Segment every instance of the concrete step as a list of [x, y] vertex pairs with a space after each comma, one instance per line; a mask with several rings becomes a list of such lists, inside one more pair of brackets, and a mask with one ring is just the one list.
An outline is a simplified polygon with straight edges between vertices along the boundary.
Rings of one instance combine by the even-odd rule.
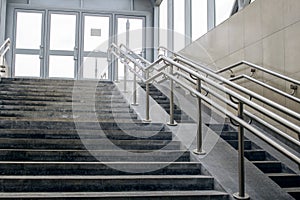
[[83, 150], [87, 149], [92, 150], [113, 150], [119, 148], [126, 150], [158, 150], [163, 148], [165, 150], [176, 150], [181, 149], [181, 144], [179, 141], [157, 140], [119, 140], [97, 139], [10, 139], [4, 138], [6, 139], [0, 139], [0, 149], [47, 149], [51, 150], [56, 149], [64, 149]]
[[85, 80], [72, 80], [54, 79], [41, 79], [23, 78], [2, 78], [1, 81], [2, 83], [7, 84], [15, 84], [20, 85], [24, 84], [37, 85], [45, 85], [60, 86], [64, 85], [66, 86], [71, 85], [71, 86], [75, 84], [76, 85], [111, 85], [114, 83], [110, 81], [103, 81]]
[[262, 161], [266, 160], [266, 152], [263, 150], [259, 150], [260, 149], [256, 150], [246, 150], [244, 153], [245, 157], [250, 161]]
[[73, 98], [72, 96], [68, 97], [64, 96], [65, 97], [59, 97], [41, 96], [13, 96], [1, 95], [0, 98], [1, 102], [2, 100], [19, 101], [32, 101], [57, 102], [106, 102], [111, 103], [115, 102], [116, 103], [121, 102], [119, 103], [123, 103], [127, 102], [123, 99], [121, 98], [111, 98], [111, 96], [109, 96], [101, 98], [101, 96], [98, 97], [93, 99], [87, 98]]
[[[46, 91], [25, 91], [22, 89], [19, 90], [21, 91], [6, 91], [4, 90], [0, 91], [0, 98], [1, 98], [6, 95], [13, 96], [22, 96], [29, 97], [27, 96], [44, 97], [54, 97], [58, 98], [65, 97], [78, 97], [85, 98], [85, 96], [80, 96], [82, 94], [78, 94], [75, 90], [75, 92], [72, 91], [68, 92], [64, 91], [60, 92], [54, 91], [56, 92]], [[84, 94], [86, 95], [90, 95], [90, 96], [94, 95], [97, 97], [108, 96], [115, 95], [113, 96], [121, 95], [121, 93], [120, 92], [116, 90], [100, 91], [94, 92], [96, 91], [90, 90], [92, 91], [84, 91]]]
[[171, 162], [175, 161], [180, 162], [186, 162], [190, 161], [190, 152], [183, 150], [163, 150], [159, 151], [145, 150], [133, 150], [129, 151], [121, 150], [89, 150], [91, 151], [83, 150], [45, 150], [23, 149], [1, 149], [0, 154], [0, 161], [44, 161], [67, 162], [99, 162], [97, 161], [106, 162]]
[[144, 199], [151, 200], [200, 200], [198, 199], [205, 200], [229, 200], [229, 195], [223, 192], [218, 191], [214, 190], [205, 190], [187, 191], [183, 191], [173, 190], [171, 191], [145, 191], [125, 192], [127, 193], [121, 192], [72, 192], [70, 193], [64, 192], [34, 193], [27, 192], [25, 193], [0, 193], [0, 199], [4, 198], [5, 199], [81, 199], [91, 199], [112, 200], [146, 200]]
[[231, 131], [237, 131], [229, 124], [206, 124], [208, 127], [216, 132]]
[[[78, 118], [78, 113], [68, 112], [50, 111], [44, 112], [46, 111], [1, 111], [0, 109], [0, 117], [16, 117], [37, 118], [63, 118], [63, 119], [67, 118], [71, 119], [76, 118]], [[80, 116], [83, 116], [87, 119], [91, 119], [95, 118], [95, 113], [98, 119], [112, 119], [116, 118], [121, 119], [137, 119], [137, 114], [126, 112], [115, 112], [111, 113], [99, 112], [89, 111], [91, 112], [85, 111], [87, 112], [80, 112]]]
[[238, 132], [234, 131], [220, 131], [217, 133], [221, 133], [220, 136], [222, 139], [227, 140], [238, 140]]
[[300, 199], [300, 187], [296, 187], [292, 188], [282, 188], [295, 199], [297, 200]]
[[300, 187], [300, 178], [299, 174], [289, 173], [269, 173], [268, 176], [281, 187], [284, 188], [291, 188]]
[[[183, 162], [177, 162], [173, 163], [163, 162], [139, 162], [138, 164], [135, 162], [0, 162], [0, 175], [4, 175], [8, 176], [15, 175], [36, 175], [34, 176], [43, 175], [109, 175], [127, 175], [131, 174], [150, 175], [201, 175], [201, 163]], [[136, 173], [130, 173], [128, 169], [135, 172]]]
[[[244, 149], [247, 150], [251, 150], [252, 148], [252, 144], [250, 140], [244, 140]], [[227, 140], [227, 141], [233, 148], [238, 149], [238, 141], [236, 140]]]
[[6, 138], [6, 139], [10, 138], [29, 139], [29, 138], [34, 139], [102, 139], [125, 140], [172, 140], [172, 132], [168, 131], [164, 131], [156, 130], [153, 131], [149, 130], [110, 130], [81, 130], [78, 134], [77, 130], [51, 130], [47, 129], [43, 130], [35, 129], [36, 130], [26, 129], [0, 129], [0, 138]]
[[[170, 104], [168, 103], [160, 103], [159, 105], [166, 110], [167, 109], [171, 110], [170, 109]], [[174, 109], [179, 109], [177, 105], [174, 105]]]
[[[75, 120], [77, 124], [84, 123], [100, 123], [98, 124], [107, 123], [113, 123], [117, 122], [122, 124], [125, 123], [131, 123], [135, 124], [142, 123], [143, 121], [139, 119], [131, 118], [95, 118], [97, 117], [91, 118], [86, 118], [86, 116], [84, 115], [76, 115], [75, 118], [51, 118], [47, 117], [47, 118], [38, 117], [34, 118], [30, 117], [0, 117], [0, 121], [10, 121], [27, 122], [29, 121], [42, 122], [46, 121], [50, 123], [55, 122], [75, 123], [74, 122]], [[18, 127], [21, 128], [27, 128], [25, 127]], [[1, 126], [0, 124], [0, 128], [1, 130]], [[84, 129], [86, 129], [85, 126]]]
[[39, 130], [43, 129], [66, 130], [83, 130], [81, 129], [88, 130], [133, 130], [160, 131], [169, 130], [164, 124], [156, 123], [119, 123], [119, 121], [113, 122], [88, 122], [90, 121], [84, 122], [77, 122], [76, 127], [74, 122], [55, 121], [43, 120], [10, 120], [6, 118], [6, 120], [0, 120], [0, 129], [39, 129]]
[[78, 107], [80, 106], [75, 106], [74, 108], [71, 106], [34, 106], [14, 105], [0, 105], [0, 111], [12, 111], [16, 112], [27, 111], [37, 111], [35, 112], [44, 111], [48, 111], [67, 112], [82, 112], [94, 110], [99, 113], [113, 113], [128, 112], [133, 113], [134, 110], [128, 107], [118, 107], [114, 108], [108, 107], [102, 107], [101, 105], [95, 106], [84, 106]]
[[282, 171], [282, 163], [279, 161], [253, 161], [252, 163], [262, 171], [262, 172], [267, 173], [281, 173]]
[[2, 83], [0, 87], [1, 90], [6, 91], [19, 91], [24, 92], [22, 91], [37, 92], [51, 91], [64, 92], [71, 92], [76, 91], [77, 93], [84, 92], [93, 92], [98, 91], [96, 92], [110, 91], [117, 90], [117, 88], [114, 84], [104, 85], [99, 85], [97, 86], [92, 84], [90, 85], [59, 85], [35, 84], [8, 84]]
[[0, 105], [6, 105], [13, 106], [17, 105], [22, 106], [31, 106], [54, 107], [64, 107], [62, 106], [69, 107], [73, 107], [76, 111], [76, 108], [89, 107], [93, 106], [97, 108], [101, 107], [106, 108], [124, 108], [129, 107], [128, 103], [125, 101], [118, 102], [114, 100], [105, 100], [94, 102], [96, 101], [87, 101], [77, 102], [73, 101], [67, 102], [63, 102], [43, 101], [36, 101], [8, 100], [0, 100]]
[[76, 192], [109, 192], [120, 191], [124, 192], [129, 191], [151, 191], [186, 190], [214, 190], [214, 181], [211, 176], [197, 175], [163, 175], [165, 176], [157, 175], [132, 175], [128, 176], [124, 175], [125, 176], [0, 176], [0, 180], [2, 184], [0, 191], [3, 192]]

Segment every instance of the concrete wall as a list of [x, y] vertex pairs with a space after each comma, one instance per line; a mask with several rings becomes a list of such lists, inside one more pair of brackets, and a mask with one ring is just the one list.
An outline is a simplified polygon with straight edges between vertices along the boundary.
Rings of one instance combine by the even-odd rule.
[[[243, 10], [230, 18], [186, 48], [180, 52], [197, 61], [209, 64], [211, 69], [219, 69], [241, 60], [246, 60], [283, 74], [300, 81], [300, 0], [257, 0]], [[239, 82], [243, 85], [295, 111], [300, 112], [300, 105], [280, 96], [275, 94], [269, 90], [248, 82]], [[264, 73], [257, 72], [254, 77], [267, 83], [289, 93], [291, 92], [290, 88], [290, 84]], [[242, 67], [235, 71], [237, 75], [243, 73], [250, 75], [250, 68], [244, 68]], [[300, 99], [300, 91], [297, 91], [296, 96]], [[229, 77], [230, 73], [224, 73], [224, 76]], [[299, 120], [294, 122], [299, 124]]]

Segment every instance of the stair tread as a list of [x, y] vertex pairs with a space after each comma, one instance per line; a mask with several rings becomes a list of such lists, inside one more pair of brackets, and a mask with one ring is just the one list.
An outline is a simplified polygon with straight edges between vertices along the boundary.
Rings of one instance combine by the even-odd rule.
[[[39, 121], [63, 122], [74, 122], [74, 118], [43, 118], [37, 117], [39, 118], [25, 117], [0, 117], [0, 121], [2, 120], [19, 121], [36, 121], [41, 122]], [[96, 116], [95, 115], [94, 119], [82, 119], [84, 118], [79, 119], [75, 119], [76, 122], [98, 122], [103, 123], [108, 122], [108, 123], [112, 122], [125, 123], [133, 122], [132, 119], [114, 119], [116, 118], [108, 119], [104, 119], [98, 120]], [[141, 122], [140, 120], [136, 120], [137, 122]]]
[[62, 180], [63, 179], [67, 180], [78, 179], [89, 179], [93, 180], [100, 179], [106, 180], [121, 179], [150, 179], [162, 179], [160, 178], [167, 179], [191, 179], [189, 178], [206, 179], [213, 178], [212, 176], [204, 175], [41, 175], [43, 176], [39, 175], [38, 176], [34, 175], [0, 175], [0, 179], [36, 179], [49, 180], [58, 179]]
[[[97, 165], [102, 164], [104, 165], [109, 164], [113, 164], [118, 165], [116, 164], [123, 165], [136, 165], [136, 162], [95, 162], [63, 162], [53, 161], [49, 162], [47, 161], [43, 162], [39, 161], [0, 161], [0, 165], [3, 164], [44, 164], [52, 164], [71, 165], [88, 164], [93, 165], [91, 164]], [[201, 163], [195, 162], [175, 162], [170, 164], [170, 162], [139, 162], [138, 165], [166, 165], [164, 164], [173, 165], [182, 165], [197, 166], [201, 166]]]
[[255, 163], [260, 164], [265, 164], [272, 163], [281, 164], [281, 162], [280, 161], [272, 160], [266, 160], [262, 161], [252, 161], [252, 163], [257, 164]]
[[294, 177], [298, 177], [299, 175], [298, 174], [290, 173], [265, 173], [267, 176], [272, 177], [287, 177], [285, 176]]
[[37, 192], [15, 193], [10, 193], [6, 192], [4, 193], [0, 193], [0, 198], [20, 198], [24, 197], [33, 198], [40, 198], [44, 197], [47, 198], [62, 197], [75, 198], [86, 197], [84, 198], [91, 197], [89, 198], [96, 197], [119, 197], [123, 198], [130, 197], [152, 197], [183, 196], [195, 196], [210, 195], [212, 196], [225, 195], [227, 196], [228, 194], [220, 191], [214, 190], [208, 190], [186, 191], [179, 191], [173, 190], [171, 191], [146, 191], [124, 192]]
[[300, 187], [286, 187], [288, 188], [283, 188], [283, 190], [289, 193], [294, 192], [300, 193]]

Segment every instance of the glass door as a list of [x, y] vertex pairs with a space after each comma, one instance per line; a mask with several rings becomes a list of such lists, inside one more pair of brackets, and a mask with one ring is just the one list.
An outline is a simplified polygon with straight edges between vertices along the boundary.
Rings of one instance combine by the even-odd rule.
[[[136, 53], [144, 57], [145, 37], [145, 29], [144, 31], [145, 23], [145, 17], [125, 16], [118, 16], [117, 19], [117, 43], [118, 45], [123, 44], [127, 46], [131, 49]], [[119, 60], [118, 63], [118, 67], [117, 72], [119, 80], [124, 78], [124, 73], [126, 73], [126, 70], [124, 70], [124, 66]], [[130, 73], [128, 74], [127, 75], [127, 79], [132, 79], [134, 74]]]
[[111, 16], [94, 15], [90, 14], [84, 14], [83, 19], [83, 35], [82, 42], [83, 40], [82, 55], [82, 70], [81, 76], [85, 79], [109, 79], [109, 65], [107, 61], [107, 50], [110, 43], [111, 28], [110, 23]]
[[78, 32], [78, 13], [60, 13], [50, 12], [49, 15], [49, 37], [48, 62], [47, 77], [54, 78], [76, 78], [77, 74], [78, 56]]
[[44, 33], [44, 19], [45, 13], [42, 11], [16, 11], [15, 20], [16, 23], [14, 52], [13, 67], [12, 75], [18, 77], [42, 77], [43, 72], [44, 60], [44, 40], [42, 36]]

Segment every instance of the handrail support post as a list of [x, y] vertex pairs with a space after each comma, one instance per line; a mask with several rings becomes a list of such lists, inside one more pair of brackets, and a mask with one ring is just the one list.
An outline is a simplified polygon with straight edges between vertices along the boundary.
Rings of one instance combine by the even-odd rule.
[[[167, 125], [172, 126], [177, 126], [177, 124], [174, 119], [174, 84], [173, 80], [170, 79], [170, 120], [167, 124]], [[170, 74], [173, 74], [173, 65], [171, 65], [170, 68]]]
[[[236, 199], [242, 200], [246, 199], [250, 199], [249, 195], [245, 193], [245, 175], [244, 156], [244, 128], [240, 123], [238, 130], [239, 128], [238, 139], [238, 164], [239, 182], [239, 192], [238, 192], [232, 195]], [[238, 108], [238, 117], [241, 119], [243, 119], [243, 114], [244, 106], [243, 102], [239, 101]]]
[[[146, 119], [143, 121], [147, 122], [151, 122], [150, 115], [150, 98], [149, 100], [150, 92], [149, 84], [150, 83], [146, 82]], [[145, 75], [145, 76], [146, 81], [149, 77], [149, 70], [146, 70]]]
[[[130, 105], [134, 106], [138, 106], [139, 104], [137, 102], [137, 79], [136, 74], [134, 74], [133, 85], [133, 103]], [[136, 73], [136, 65], [134, 65], [134, 70]]]
[[127, 66], [125, 62], [127, 61], [124, 61], [124, 93], [127, 93]]
[[[199, 96], [197, 97], [198, 103], [198, 119], [197, 136], [197, 147], [193, 152], [194, 154], [199, 155], [205, 155], [206, 153], [203, 149], [203, 140], [202, 123], [202, 100]], [[200, 94], [201, 92], [201, 80], [199, 77], [197, 80], [197, 89]]]

